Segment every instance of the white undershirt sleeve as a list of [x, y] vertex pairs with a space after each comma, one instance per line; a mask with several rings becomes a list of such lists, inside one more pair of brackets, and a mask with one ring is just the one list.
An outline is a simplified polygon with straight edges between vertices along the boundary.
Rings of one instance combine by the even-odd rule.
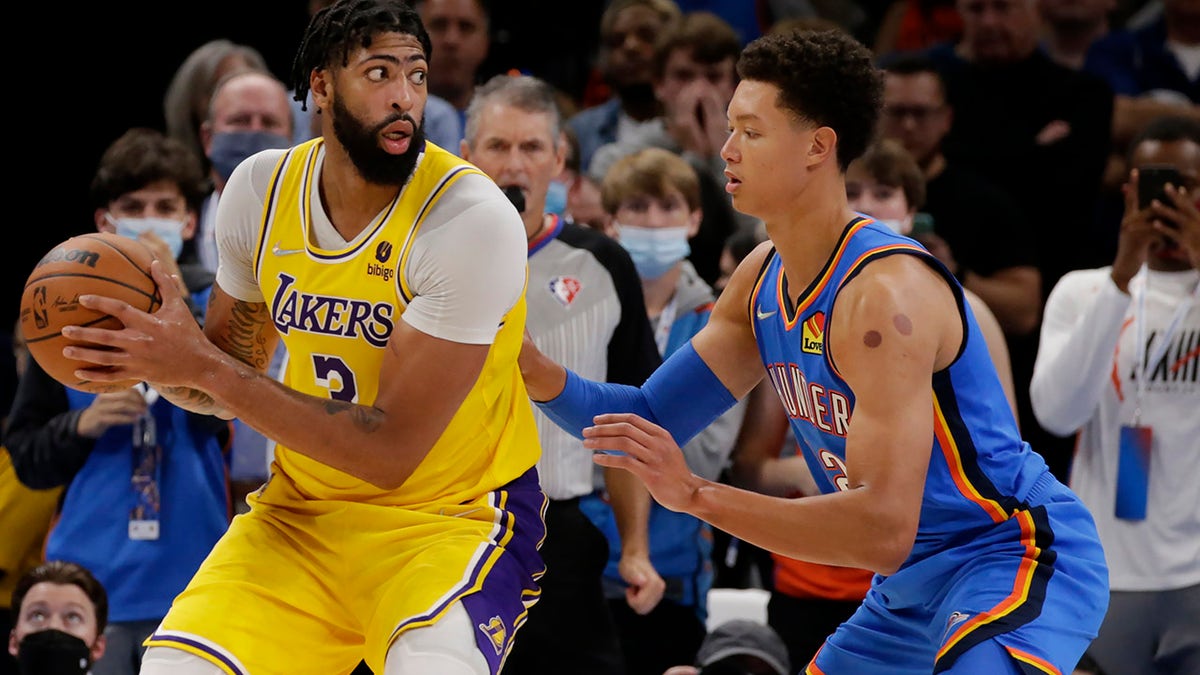
[[1120, 337], [1122, 323], [1131, 302], [1131, 296], [1119, 290], [1111, 278], [1110, 268], [1070, 272], [1062, 278], [1049, 295], [1045, 307], [1039, 345], [1030, 387], [1032, 409], [1039, 423], [1050, 432], [1062, 436], [1074, 433], [1093, 417], [1110, 378], [1114, 353]]
[[433, 336], [452, 341], [473, 344], [491, 344], [505, 315], [523, 295], [527, 276], [527, 243], [520, 215], [488, 177], [468, 174], [457, 181], [452, 192], [441, 199], [428, 216], [428, 230], [424, 226], [414, 245], [409, 263], [407, 281], [415, 296], [402, 315], [403, 320], [416, 329]]

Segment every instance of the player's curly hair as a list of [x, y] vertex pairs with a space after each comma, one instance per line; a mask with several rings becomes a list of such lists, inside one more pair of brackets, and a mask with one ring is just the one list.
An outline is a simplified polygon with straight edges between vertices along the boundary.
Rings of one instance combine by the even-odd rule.
[[406, 0], [339, 0], [317, 12], [310, 21], [293, 62], [292, 71], [294, 99], [302, 103], [302, 109], [306, 110], [310, 75], [313, 70], [327, 67], [337, 63], [343, 66], [348, 65], [349, 54], [355, 49], [369, 47], [377, 34], [393, 32], [412, 35], [419, 41], [428, 62], [432, 56], [431, 40], [417, 11]]
[[777, 86], [780, 91], [777, 104], [801, 120], [832, 128], [838, 136], [837, 156], [839, 167], [844, 171], [850, 163], [864, 152], [874, 135], [882, 99], [882, 78], [867, 47], [853, 37], [840, 30], [810, 30], [760, 37], [746, 46], [738, 62], [738, 74], [741, 79], [765, 82]]

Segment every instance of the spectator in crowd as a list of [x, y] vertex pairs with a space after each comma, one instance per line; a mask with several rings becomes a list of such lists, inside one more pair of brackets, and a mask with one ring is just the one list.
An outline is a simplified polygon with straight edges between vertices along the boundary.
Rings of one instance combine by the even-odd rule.
[[[601, 183], [581, 169], [579, 161], [579, 143], [574, 131], [564, 124], [563, 133], [567, 151], [563, 171], [556, 180], [565, 190], [564, 216], [579, 225], [592, 228], [612, 237], [611, 216], [604, 210], [601, 198]], [[550, 190], [555, 190], [553, 182]]]
[[[1038, 46], [1038, 18], [1033, 0], [957, 0], [965, 31], [959, 43], [938, 45], [927, 52], [944, 76], [947, 101], [955, 116], [942, 145], [947, 160], [968, 167], [1001, 187], [1017, 204], [1037, 238], [1035, 249], [1043, 303], [1050, 288], [1068, 271], [1105, 264], [1108, 237], [1096, 220], [1110, 148], [1113, 113], [1113, 91], [1101, 78], [1057, 65]], [[1072, 450], [1069, 439], [1062, 439], [1041, 428], [1030, 408], [1028, 389], [1039, 336], [1036, 327], [1021, 338], [1011, 334], [1009, 343], [1024, 439], [1047, 460], [1057, 478], [1066, 480]]]
[[[562, 131], [564, 126], [551, 85], [530, 76], [497, 75], [476, 90], [468, 115], [461, 156], [488, 174], [503, 190], [516, 192], [529, 244], [529, 264], [527, 332], [539, 348], [600, 380], [639, 385], [661, 362], [647, 317], [637, 273], [625, 249], [602, 233], [544, 211], [548, 185], [562, 172], [567, 150]], [[619, 675], [625, 672], [623, 655], [600, 581], [609, 556], [606, 538], [580, 510], [580, 499], [593, 491], [593, 465], [581, 442], [535, 411], [542, 451], [538, 464], [539, 481], [549, 500], [545, 512], [547, 535], [539, 551], [548, 568], [539, 581], [542, 591], [503, 670], [516, 675], [560, 673], [565, 663], [578, 675]], [[662, 597], [664, 582], [651, 565], [647, 538], [648, 494], [627, 472], [605, 471], [604, 484], [612, 497], [623, 547], [618, 569], [630, 607], [638, 614], [649, 612]], [[567, 626], [587, 626], [587, 630], [562, 630]]]
[[[1148, 12], [1146, 24], [1119, 26], [1095, 41], [1089, 49], [1082, 69], [1103, 78], [1114, 90], [1113, 144], [1105, 179], [1100, 214], [1101, 224], [1108, 244], [1105, 257], [1098, 265], [1113, 258], [1124, 211], [1123, 185], [1127, 182], [1129, 170], [1126, 150], [1134, 136], [1151, 121], [1163, 116], [1185, 116], [1200, 122], [1200, 5], [1190, 0], [1166, 0], [1157, 3], [1158, 12]], [[1145, 10], [1153, 10], [1155, 3], [1150, 3]]]
[[661, 113], [660, 104], [653, 91], [653, 63], [656, 40], [670, 24], [680, 18], [681, 12], [674, 0], [612, 0], [602, 15], [600, 26], [600, 49], [597, 59], [597, 66], [604, 80], [611, 89], [611, 96], [607, 101], [586, 107], [570, 117], [568, 123], [576, 133], [580, 146], [580, 165], [589, 171], [593, 155], [601, 145], [633, 138], [642, 126], [653, 122]]
[[[458, 113], [461, 127], [465, 128], [466, 111], [479, 80], [479, 71], [487, 56], [490, 44], [490, 22], [486, 0], [415, 0], [414, 4], [427, 28], [432, 44], [432, 59], [428, 85], [429, 93], [450, 103]], [[453, 152], [459, 147], [456, 143], [445, 148]]]
[[1110, 31], [1110, 16], [1116, 8], [1116, 0], [1036, 0], [1041, 26], [1041, 47], [1052, 60], [1065, 67], [1074, 70], [1082, 69], [1090, 46]]
[[[1200, 289], [1200, 122], [1174, 115], [1151, 122], [1132, 143], [1118, 253], [1109, 266], [1067, 273], [1054, 288], [1047, 302], [1041, 344], [1031, 383], [1033, 411], [1046, 429], [1065, 436], [1078, 435], [1070, 485], [1094, 514], [1110, 570], [1111, 599], [1102, 626], [1087, 652], [1102, 672], [1113, 675], [1129, 673], [1192, 674], [1200, 671], [1200, 494], [1196, 489], [1200, 473]], [[1151, 168], [1166, 166], [1179, 172], [1161, 192], [1153, 188]]]
[[[919, 167], [914, 159], [897, 141], [883, 139], [870, 144], [863, 154], [848, 166], [845, 181], [848, 205], [854, 210], [875, 219], [899, 234], [910, 236], [925, 244], [925, 233], [914, 232], [913, 223], [926, 198], [926, 183]], [[964, 296], [980, 327], [1001, 384], [1012, 410], [1016, 415], [1016, 396], [1006, 338], [998, 319], [979, 295], [964, 287]], [[931, 252], [935, 248], [927, 245]]]
[[[95, 665], [95, 675], [130, 675], [137, 672], [144, 641], [153, 631], [229, 523], [228, 422], [215, 417], [187, 412], [143, 385], [111, 393], [93, 394], [71, 389], [52, 379], [32, 360], [19, 384], [5, 439], [17, 476], [28, 488], [43, 489], [65, 486], [61, 507], [45, 547], [48, 559], [76, 562], [92, 571], [108, 591], [111, 604], [105, 654]], [[134, 128], [112, 143], [101, 158], [91, 189], [97, 230], [137, 238], [151, 248], [160, 264], [189, 289], [193, 315], [201, 321], [214, 275], [200, 265], [176, 262], [183, 241], [193, 235], [204, 186], [199, 160], [180, 142], [154, 130]]]
[[723, 191], [725, 163], [718, 154], [729, 132], [725, 111], [737, 82], [734, 65], [741, 46], [736, 33], [723, 19], [710, 12], [699, 11], [685, 14], [665, 29], [655, 42], [652, 73], [654, 95], [661, 105], [662, 114], [648, 121], [626, 139], [603, 145], [595, 151], [587, 172], [601, 181], [609, 167], [620, 158], [647, 147], [660, 147], [679, 154], [691, 163], [700, 177], [704, 219], [690, 243], [689, 260], [706, 283], [712, 284], [719, 275], [719, 254], [725, 239], [738, 227], [754, 227], [756, 220], [732, 210], [729, 196]]
[[941, 146], [953, 123], [954, 113], [948, 103], [942, 77], [932, 61], [922, 55], [904, 54], [888, 60], [885, 68], [883, 103], [880, 120], [880, 136], [899, 141], [922, 169], [925, 196], [920, 210], [932, 217], [933, 233], [923, 232], [927, 244], [936, 236], [938, 247], [929, 246], [964, 286], [982, 298], [999, 320], [1006, 335], [1017, 337], [1029, 334], [1036, 329], [1041, 303], [1040, 275], [1035, 260], [1036, 242], [1029, 220], [1004, 190], [964, 164], [947, 158]]
[[12, 595], [13, 627], [8, 636], [8, 653], [18, 661], [20, 675], [82, 675], [105, 654], [107, 643], [105, 632], [108, 616], [108, 598], [104, 586], [84, 567], [75, 563], [54, 560], [44, 563], [24, 573], [17, 579]]
[[216, 83], [211, 95], [206, 115], [200, 126], [200, 139], [208, 165], [212, 190], [201, 207], [197, 233], [192, 240], [200, 263], [215, 274], [217, 267], [217, 251], [214, 234], [217, 202], [227, 180], [235, 167], [252, 154], [267, 148], [287, 148], [291, 143], [293, 132], [293, 120], [286, 87], [280, 80], [268, 72], [259, 70], [240, 70], [227, 75]]
[[[43, 562], [43, 547], [62, 492], [62, 487], [35, 491], [22, 484], [17, 478], [7, 449], [0, 445], [0, 533], [5, 533], [0, 539], [0, 635], [8, 635], [13, 627], [13, 619], [10, 602], [15, 585], [20, 578]], [[23, 376], [31, 357], [25, 343], [19, 318], [13, 328], [13, 353], [17, 379]], [[5, 650], [0, 656], [0, 673], [13, 673], [17, 663]]]
[[[639, 277], [658, 352], [665, 358], [687, 343], [708, 320], [715, 297], [710, 286], [700, 278], [687, 259], [689, 239], [701, 224], [699, 175], [691, 165], [676, 154], [660, 148], [647, 148], [618, 160], [607, 173], [602, 186], [604, 207], [612, 216], [617, 239], [631, 255]], [[619, 535], [611, 489], [583, 497], [582, 508], [608, 537], [610, 551], [605, 580], [610, 607], [616, 620], [630, 675], [657, 675], [671, 665], [691, 662], [706, 632], [707, 594], [713, 583], [711, 528], [698, 518], [666, 509], [657, 503], [651, 506], [649, 524], [650, 561], [668, 585], [663, 600], [648, 613], [638, 613], [625, 600], [624, 584], [620, 572], [624, 543]], [[683, 448], [688, 464], [698, 474], [715, 480], [725, 466], [745, 409], [738, 404], [712, 422]]]
[[208, 164], [200, 130], [210, 111], [210, 100], [218, 82], [232, 72], [246, 69], [269, 72], [265, 58], [257, 49], [249, 45], [236, 43], [227, 39], [219, 38], [210, 40], [195, 48], [176, 69], [167, 87], [163, 101], [163, 108], [167, 134], [179, 140], [194, 153], [207, 172]]
[[1163, 0], [1161, 14], [1147, 25], [1137, 28], [1119, 27], [1096, 39], [1087, 52], [1082, 69], [1103, 78], [1115, 92], [1113, 138], [1116, 148], [1125, 148], [1136, 133], [1152, 119], [1169, 114], [1200, 119], [1200, 7], [1192, 0]]
[[963, 22], [954, 0], [892, 0], [885, 5], [872, 44], [873, 52], [878, 56], [887, 56], [894, 53], [920, 51], [944, 42], [955, 42], [962, 37]]
[[694, 666], [673, 666], [661, 675], [789, 675], [793, 672], [786, 648], [778, 634], [769, 626], [749, 619], [732, 619], [719, 625], [707, 634], [697, 654]]

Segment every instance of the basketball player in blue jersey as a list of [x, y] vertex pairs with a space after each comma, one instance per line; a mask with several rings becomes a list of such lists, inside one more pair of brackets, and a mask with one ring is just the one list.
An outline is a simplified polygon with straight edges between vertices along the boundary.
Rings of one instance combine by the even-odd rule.
[[[727, 111], [731, 134], [722, 150], [733, 206], [764, 221], [769, 238], [738, 266], [706, 326], [639, 388], [586, 381], [545, 358], [527, 341], [521, 364], [531, 396], [561, 425], [581, 434], [599, 465], [632, 470], [665, 507], [697, 516], [745, 541], [796, 559], [876, 571], [870, 590], [858, 611], [828, 638], [804, 671], [810, 675], [1069, 674], [1099, 627], [1107, 602], [1107, 569], [1091, 515], [1022, 439], [976, 322], [954, 277], [922, 247], [847, 208], [844, 184], [845, 167], [865, 149], [877, 119], [881, 86], [868, 49], [839, 31], [771, 35], [754, 41], [739, 56], [740, 83]], [[765, 374], [781, 399], [822, 495], [792, 499], [767, 496], [700, 479], [688, 471], [678, 447], [761, 381]]]
[[[522, 219], [494, 182], [475, 167], [423, 139], [422, 126], [431, 44], [418, 16], [404, 0], [340, 0], [313, 16], [295, 61], [295, 96], [302, 101], [310, 94], [320, 116], [321, 136], [287, 150], [264, 150], [240, 163], [225, 187], [217, 214], [219, 269], [203, 334], [158, 262], [154, 267], [164, 306], [151, 316], [109, 298], [89, 297], [80, 302], [121, 318], [123, 330], [82, 329], [71, 337], [91, 344], [71, 349], [72, 357], [90, 361], [89, 376], [143, 379], [188, 408], [240, 419], [278, 443], [269, 481], [249, 498], [250, 513], [237, 517], [149, 640], [143, 675], [347, 673], [363, 658], [378, 675], [496, 675], [539, 592], [545, 500], [534, 468], [540, 452], [533, 414], [517, 363], [525, 327], [526, 240]], [[288, 353], [281, 383], [264, 374], [280, 338]]]

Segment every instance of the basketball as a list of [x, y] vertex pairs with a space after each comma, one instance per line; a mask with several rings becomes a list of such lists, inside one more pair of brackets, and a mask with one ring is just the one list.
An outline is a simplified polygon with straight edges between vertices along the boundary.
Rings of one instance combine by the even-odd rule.
[[104, 232], [94, 232], [72, 237], [54, 247], [37, 263], [25, 284], [20, 306], [20, 327], [31, 355], [46, 373], [68, 387], [91, 393], [113, 392], [134, 386], [137, 381], [95, 382], [76, 377], [74, 371], [89, 364], [64, 357], [62, 351], [65, 346], [78, 343], [61, 336], [61, 327], [70, 325], [119, 329], [124, 325], [115, 317], [83, 307], [78, 301], [79, 295], [94, 294], [119, 299], [150, 313], [161, 305], [161, 297], [149, 270], [153, 255], [145, 245], [135, 239]]

